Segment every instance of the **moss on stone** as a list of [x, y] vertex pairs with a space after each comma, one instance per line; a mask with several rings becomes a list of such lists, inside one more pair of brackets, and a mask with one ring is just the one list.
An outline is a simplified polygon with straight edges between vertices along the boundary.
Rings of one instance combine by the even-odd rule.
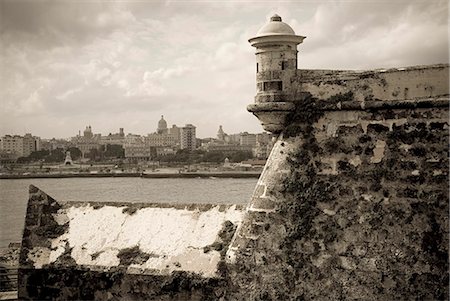
[[128, 266], [132, 264], [142, 264], [146, 262], [150, 257], [151, 255], [140, 250], [139, 246], [135, 246], [131, 248], [129, 248], [121, 249], [118, 254], [117, 257], [119, 258], [121, 267], [122, 266]]

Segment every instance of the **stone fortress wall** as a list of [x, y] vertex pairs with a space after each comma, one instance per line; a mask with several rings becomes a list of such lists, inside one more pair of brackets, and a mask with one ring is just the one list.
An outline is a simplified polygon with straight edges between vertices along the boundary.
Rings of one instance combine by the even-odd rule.
[[[288, 69], [292, 66], [292, 40], [301, 43], [305, 37], [295, 35], [281, 20], [277, 15], [249, 41], [256, 49], [258, 67], [255, 103], [248, 106], [266, 130], [280, 134], [256, 187], [243, 221], [237, 230], [227, 254], [229, 276], [237, 292], [231, 299], [260, 300], [401, 300], [418, 299], [441, 300], [448, 298], [448, 203], [448, 186], [449, 156], [448, 149], [449, 65], [438, 65], [367, 71], [327, 70], [286, 70], [286, 57]], [[281, 79], [278, 89], [264, 83]], [[264, 54], [263, 68], [259, 67], [262, 50]]]
[[[358, 101], [354, 94], [366, 92], [353, 88], [332, 94], [325, 90], [326, 99], [319, 99], [323, 83], [308, 83], [312, 93], [304, 92], [304, 99], [295, 103], [295, 110], [280, 134], [258, 183], [244, 219], [228, 252], [231, 278], [248, 300], [288, 300], [297, 298], [325, 300], [396, 300], [419, 299], [442, 300], [448, 298], [448, 142], [448, 87], [440, 88], [431, 81], [423, 81], [436, 95], [426, 95], [422, 99]], [[423, 70], [425, 74], [436, 74], [448, 79], [448, 66], [432, 66], [410, 71], [399, 71], [394, 76], [399, 82], [403, 76], [406, 82]], [[386, 80], [386, 87], [393, 89], [401, 85]], [[351, 85], [340, 79], [337, 86]], [[367, 79], [362, 78], [359, 85], [363, 87]], [[354, 78], [350, 84], [357, 86]]]
[[119, 203], [74, 202], [60, 203], [36, 187], [31, 186], [20, 257], [19, 284], [19, 298], [25, 300], [43, 300], [47, 299], [66, 300], [109, 300], [113, 298], [125, 299], [156, 300], [202, 300], [202, 296], [210, 294], [209, 287], [216, 283], [220, 273], [220, 268], [224, 263], [225, 252], [237, 225], [241, 222], [244, 208], [240, 205]]
[[[21, 254], [19, 297], [26, 299], [64, 299], [201, 300], [443, 300], [448, 298], [448, 182], [449, 160], [448, 145], [449, 65], [423, 66], [370, 71], [326, 70], [297, 70], [297, 46], [306, 38], [298, 35], [276, 15], [250, 42], [257, 50], [257, 92], [255, 102], [247, 107], [261, 122], [264, 129], [279, 136], [246, 209], [232, 206], [175, 207], [135, 204], [60, 204], [35, 188], [31, 188]], [[172, 228], [172, 232], [158, 236], [164, 228]], [[158, 220], [157, 208], [166, 218]], [[96, 222], [99, 214], [104, 222]]]

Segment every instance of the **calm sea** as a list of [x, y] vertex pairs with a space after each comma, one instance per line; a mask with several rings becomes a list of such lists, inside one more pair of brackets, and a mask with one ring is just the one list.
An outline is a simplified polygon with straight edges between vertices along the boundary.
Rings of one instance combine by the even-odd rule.
[[177, 203], [229, 203], [244, 204], [248, 202], [258, 179], [174, 179], [117, 178], [67, 178], [65, 179], [32, 179], [0, 180], [0, 247], [5, 247], [11, 242], [19, 242], [21, 238], [28, 195], [28, 186], [32, 184], [38, 187], [54, 198], [59, 201], [97, 201], [120, 202], [154, 202]]

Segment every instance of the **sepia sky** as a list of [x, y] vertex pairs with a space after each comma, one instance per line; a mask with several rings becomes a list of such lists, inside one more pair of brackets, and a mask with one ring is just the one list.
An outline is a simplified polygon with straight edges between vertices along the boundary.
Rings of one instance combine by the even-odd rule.
[[87, 125], [91, 125], [95, 133], [105, 134], [118, 132], [118, 127], [124, 127], [126, 133], [145, 134], [155, 131], [160, 115], [164, 115], [169, 126], [190, 123], [197, 125], [197, 137], [215, 136], [220, 125], [229, 133], [263, 131], [257, 119], [245, 110], [248, 103], [252, 103], [255, 92], [255, 63], [254, 50], [247, 41], [276, 12], [300, 35], [308, 36], [299, 48], [299, 69], [365, 69], [443, 63], [448, 63], [448, 1], [431, 0], [325, 1], [104, 1], [15, 1], [0, 0], [0, 135], [30, 133], [45, 138], [74, 136]]

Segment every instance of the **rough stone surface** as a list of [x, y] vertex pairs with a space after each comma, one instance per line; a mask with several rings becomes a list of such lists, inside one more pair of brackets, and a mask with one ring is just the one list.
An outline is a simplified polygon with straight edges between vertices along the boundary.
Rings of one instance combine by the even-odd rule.
[[[143, 288], [147, 293], [150, 289], [141, 287], [148, 285], [154, 289], [148, 296], [158, 296], [158, 299], [165, 300], [166, 294], [200, 301], [208, 292], [207, 285], [218, 282], [214, 279], [220, 277], [220, 270], [230, 240], [242, 218], [242, 207], [235, 205], [177, 205], [114, 203], [59, 203], [35, 187], [31, 186], [20, 259], [19, 297], [23, 299], [109, 299], [109, 295], [118, 298], [127, 298], [136, 293], [135, 298], [140, 299]], [[165, 291], [168, 286], [173, 288], [171, 293]], [[193, 293], [194, 288], [200, 291]], [[178, 282], [183, 282], [180, 288]]]
[[435, 107], [431, 104], [428, 108], [324, 111], [316, 105], [318, 100], [311, 97], [303, 102], [277, 141], [261, 176], [244, 219], [227, 254], [229, 276], [236, 290], [229, 294], [230, 299], [263, 300], [447, 300], [449, 292], [448, 263], [449, 223], [448, 172], [449, 168], [448, 135], [448, 107]]

